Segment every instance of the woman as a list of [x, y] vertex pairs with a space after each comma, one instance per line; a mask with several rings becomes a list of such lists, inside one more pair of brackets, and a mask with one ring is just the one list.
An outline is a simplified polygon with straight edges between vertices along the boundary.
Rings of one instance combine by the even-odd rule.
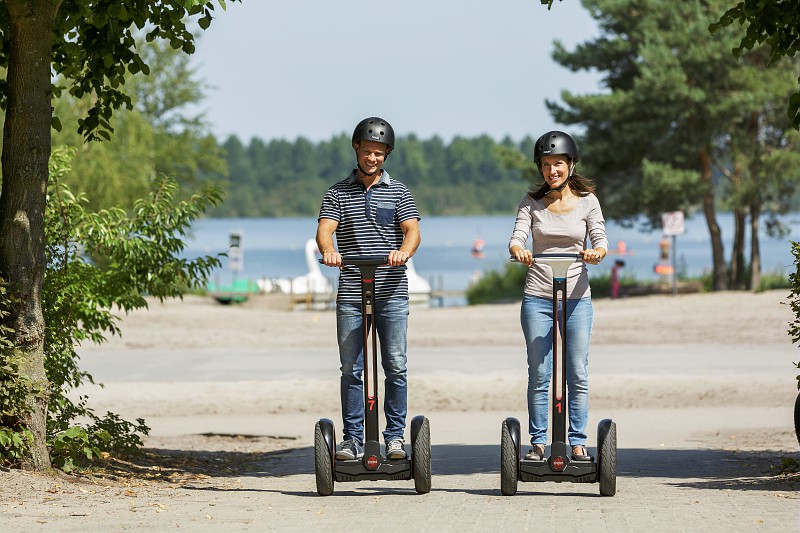
[[[521, 308], [521, 322], [527, 348], [528, 368], [528, 413], [532, 448], [525, 456], [526, 460], [543, 460], [548, 426], [548, 391], [552, 375], [553, 317], [552, 273], [548, 266], [533, 263], [533, 255], [543, 253], [583, 254], [584, 263], [574, 262], [567, 274], [567, 333], [569, 340], [565, 357], [568, 394], [569, 428], [568, 437], [572, 450], [572, 460], [591, 461], [585, 447], [588, 412], [588, 356], [593, 317], [590, 289], [585, 263], [599, 264], [606, 255], [608, 247], [603, 217], [592, 181], [574, 172], [579, 158], [576, 144], [570, 136], [560, 131], [550, 131], [535, 141], [534, 160], [545, 182], [537, 189], [531, 191], [521, 200], [508, 250], [516, 260], [529, 266]], [[530, 235], [533, 251], [526, 249], [526, 243]], [[592, 248], [584, 248], [588, 236]]]

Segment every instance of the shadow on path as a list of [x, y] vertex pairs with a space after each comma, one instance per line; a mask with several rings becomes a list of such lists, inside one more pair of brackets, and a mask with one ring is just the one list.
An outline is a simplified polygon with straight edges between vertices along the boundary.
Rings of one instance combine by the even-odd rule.
[[[662, 478], [667, 485], [699, 489], [764, 490], [797, 490], [798, 477], [788, 478], [777, 475], [777, 469], [786, 453], [775, 451], [734, 451], [715, 449], [626, 449], [618, 449], [618, 478]], [[163, 473], [163, 477], [172, 481], [182, 480], [193, 486], [192, 479], [243, 477], [281, 477], [301, 474], [314, 475], [314, 450], [310, 446], [269, 452], [243, 452], [159, 449], [147, 449], [141, 458], [128, 463], [150, 473], [156, 468]], [[432, 475], [434, 479], [434, 489], [481, 494], [495, 494], [500, 487], [489, 487], [484, 490], [437, 489], [435, 479], [441, 476], [468, 476], [474, 474], [499, 474], [500, 445], [432, 445]], [[398, 492], [364, 483], [338, 483], [336, 494], [347, 495], [357, 488], [358, 493], [373, 492], [377, 495]], [[198, 490], [220, 490], [247, 491], [253, 489], [190, 486]], [[544, 488], [550, 484], [525, 484]], [[596, 451], [590, 447], [590, 453], [594, 455]], [[409, 490], [398, 486], [399, 491]]]

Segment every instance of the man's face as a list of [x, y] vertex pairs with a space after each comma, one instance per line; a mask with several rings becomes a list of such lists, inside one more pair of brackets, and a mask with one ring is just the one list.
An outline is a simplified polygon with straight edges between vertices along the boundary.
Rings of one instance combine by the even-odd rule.
[[360, 169], [365, 173], [369, 175], [374, 174], [380, 170], [388, 153], [388, 146], [382, 143], [373, 141], [362, 140], [357, 144], [356, 151], [357, 159]]

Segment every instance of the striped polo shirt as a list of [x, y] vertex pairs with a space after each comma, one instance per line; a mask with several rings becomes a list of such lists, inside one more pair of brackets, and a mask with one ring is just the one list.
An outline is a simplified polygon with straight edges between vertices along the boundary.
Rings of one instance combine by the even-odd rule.
[[[356, 179], [356, 174], [354, 169], [347, 178], [331, 186], [324, 196], [320, 210], [319, 219], [330, 219], [339, 222], [335, 233], [338, 252], [344, 257], [376, 255], [387, 255], [390, 251], [399, 249], [403, 242], [403, 233], [399, 224], [407, 220], [420, 217], [412, 195], [405, 185], [394, 179], [383, 169], [380, 180], [368, 190]], [[405, 266], [397, 267], [382, 266], [377, 269], [375, 279], [375, 300], [382, 301], [397, 298], [408, 299], [408, 283]], [[340, 270], [337, 302], [361, 303], [361, 285], [359, 267], [349, 266]]]

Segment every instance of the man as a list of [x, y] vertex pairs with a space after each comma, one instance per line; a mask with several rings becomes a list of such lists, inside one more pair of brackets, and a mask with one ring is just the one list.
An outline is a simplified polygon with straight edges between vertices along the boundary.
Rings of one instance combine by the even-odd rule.
[[377, 116], [361, 120], [353, 132], [352, 143], [356, 156], [357, 166], [348, 177], [329, 188], [323, 200], [318, 221], [316, 238], [324, 265], [341, 267], [337, 300], [337, 330], [341, 367], [341, 396], [344, 438], [336, 453], [336, 459], [343, 460], [363, 457], [364, 427], [363, 373], [364, 355], [362, 328], [360, 272], [356, 266], [342, 267], [342, 256], [388, 255], [388, 266], [378, 267], [375, 277], [374, 309], [377, 333], [381, 347], [381, 360], [385, 375], [385, 391], [384, 408], [386, 427], [383, 433], [387, 459], [402, 459], [406, 457], [403, 437], [407, 412], [406, 346], [408, 316], [408, 285], [405, 263], [416, 251], [420, 243], [419, 214], [413, 198], [407, 187], [391, 177], [382, 167], [394, 147], [395, 139], [393, 130], [389, 123]]

